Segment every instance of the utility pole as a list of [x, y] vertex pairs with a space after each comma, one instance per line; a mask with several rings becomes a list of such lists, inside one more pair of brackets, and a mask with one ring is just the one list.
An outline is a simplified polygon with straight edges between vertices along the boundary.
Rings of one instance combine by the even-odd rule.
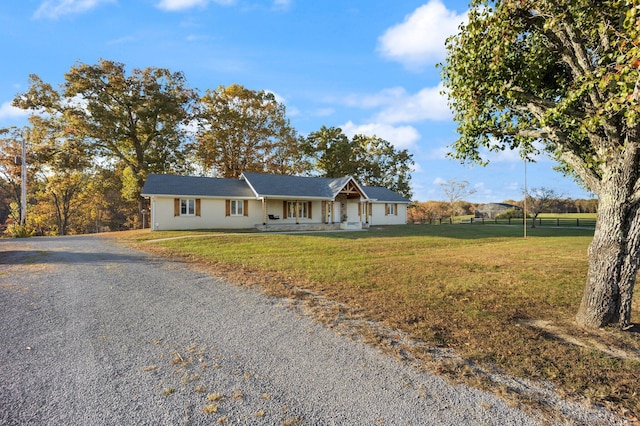
[[21, 146], [22, 150], [21, 167], [21, 197], [20, 222], [21, 226], [25, 226], [26, 224], [27, 195], [27, 172], [26, 149], [26, 141], [24, 137], [22, 137]]

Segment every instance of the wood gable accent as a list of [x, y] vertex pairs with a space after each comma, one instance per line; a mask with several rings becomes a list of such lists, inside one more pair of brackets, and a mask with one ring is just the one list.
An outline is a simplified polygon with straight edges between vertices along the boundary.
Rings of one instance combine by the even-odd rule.
[[359, 198], [367, 198], [365, 194], [360, 190], [358, 186], [351, 178], [344, 187], [340, 190], [339, 194], [345, 195], [348, 199]]

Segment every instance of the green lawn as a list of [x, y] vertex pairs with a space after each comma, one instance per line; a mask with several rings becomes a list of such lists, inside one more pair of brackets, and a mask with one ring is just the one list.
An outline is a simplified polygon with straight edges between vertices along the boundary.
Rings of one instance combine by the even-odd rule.
[[[589, 346], [583, 347], [563, 341], [549, 332], [528, 325], [532, 321], [546, 321], [574, 338], [629, 348], [640, 354], [639, 333], [624, 333], [613, 329], [596, 333], [575, 329], [573, 318], [580, 301], [588, 267], [586, 253], [594, 231], [576, 228], [536, 228], [527, 230], [527, 239], [523, 238], [522, 227], [493, 225], [450, 225], [446, 226], [408, 225], [391, 227], [374, 227], [368, 231], [308, 234], [278, 234], [205, 232], [196, 237], [171, 239], [143, 244], [148, 248], [161, 246], [166, 254], [186, 256], [209, 265], [230, 279], [260, 285], [271, 294], [294, 296], [293, 284], [348, 306], [347, 313], [378, 321], [392, 328], [402, 330], [432, 346], [451, 348], [466, 359], [483, 366], [496, 365], [514, 376], [552, 381], [567, 395], [603, 402], [621, 411], [640, 414], [640, 395], [637, 391], [640, 363], [634, 360], [613, 358]], [[182, 232], [135, 233], [137, 240], [177, 237], [195, 234]], [[458, 366], [439, 370], [463, 380], [470, 380], [465, 369]], [[640, 304], [635, 297], [633, 322], [640, 322]]]

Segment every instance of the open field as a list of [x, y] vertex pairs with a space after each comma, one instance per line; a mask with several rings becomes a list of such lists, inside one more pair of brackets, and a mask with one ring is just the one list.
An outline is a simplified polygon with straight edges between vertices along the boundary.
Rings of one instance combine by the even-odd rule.
[[[581, 297], [587, 270], [586, 252], [593, 230], [572, 228], [528, 228], [528, 238], [522, 238], [522, 228], [513, 226], [431, 226], [409, 225], [373, 228], [368, 231], [313, 234], [277, 234], [202, 232], [134, 232], [120, 235], [144, 248], [204, 265], [217, 274], [237, 283], [262, 286], [269, 294], [291, 297], [305, 297], [314, 294], [338, 303], [338, 308], [317, 315], [332, 325], [340, 318], [361, 318], [378, 321], [390, 329], [400, 330], [432, 347], [451, 349], [467, 362], [434, 362], [431, 350], [405, 347], [390, 347], [388, 340], [370, 330], [360, 330], [371, 341], [399, 354], [409, 352], [427, 368], [476, 386], [488, 388], [514, 401], [543, 405], [540, 401], [519, 397], [517, 392], [477, 374], [472, 365], [489, 370], [495, 366], [513, 376], [553, 382], [560, 395], [593, 403], [601, 403], [632, 419], [640, 416], [640, 330], [637, 326], [629, 332], [610, 329], [595, 332], [578, 329], [572, 321]], [[636, 293], [633, 322], [640, 323], [640, 304]]]

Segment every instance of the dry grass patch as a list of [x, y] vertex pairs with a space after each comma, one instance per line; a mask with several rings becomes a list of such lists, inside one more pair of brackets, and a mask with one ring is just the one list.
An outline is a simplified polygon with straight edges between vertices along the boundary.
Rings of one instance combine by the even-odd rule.
[[[522, 228], [505, 226], [459, 225], [455, 226], [419, 226], [377, 227], [366, 232], [319, 234], [236, 234], [214, 233], [192, 238], [168, 239], [143, 246], [147, 249], [197, 263], [216, 275], [236, 283], [261, 286], [270, 294], [306, 300], [321, 318], [331, 325], [355, 319], [373, 321], [388, 330], [398, 330], [422, 345], [419, 350], [410, 345], [402, 346], [374, 327], [368, 332], [360, 330], [372, 342], [399, 354], [410, 352], [426, 366], [466, 382], [500, 392], [500, 386], [477, 374], [476, 366], [491, 371], [496, 367], [515, 377], [550, 381], [567, 397], [606, 405], [631, 419], [640, 415], [640, 395], [637, 391], [640, 368], [640, 339], [637, 327], [630, 332], [609, 329], [595, 332], [576, 328], [573, 319], [581, 298], [587, 271], [586, 251], [593, 232], [577, 229], [529, 229], [527, 239], [522, 239]], [[432, 362], [436, 351], [454, 352], [462, 361]], [[640, 305], [636, 296], [632, 321], [639, 323]], [[156, 235], [167, 238], [164, 234], [147, 233], [143, 239]]]

